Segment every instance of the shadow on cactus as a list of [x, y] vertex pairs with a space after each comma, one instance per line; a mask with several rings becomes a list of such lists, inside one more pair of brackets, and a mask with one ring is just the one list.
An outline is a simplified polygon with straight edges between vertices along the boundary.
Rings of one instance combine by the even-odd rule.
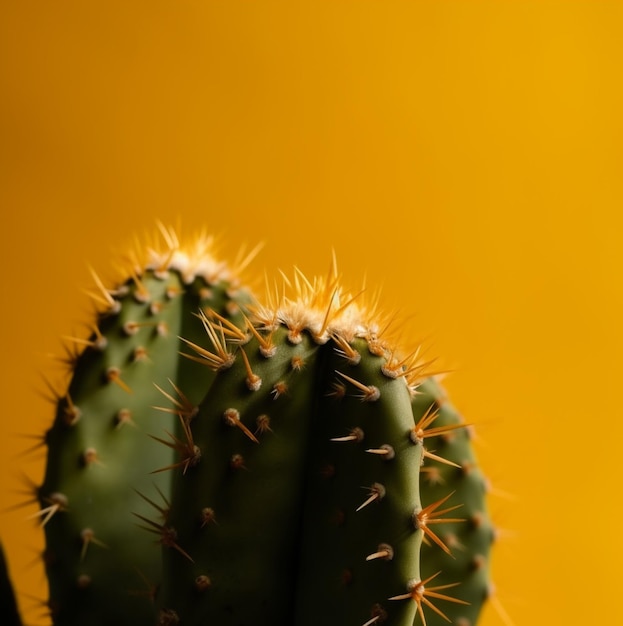
[[448, 401], [418, 349], [403, 353], [388, 336], [385, 320], [359, 296], [346, 294], [334, 266], [327, 277], [309, 279], [299, 272], [259, 300], [240, 284], [237, 271], [214, 259], [208, 245], [182, 252], [174, 234], [163, 229], [166, 246], [129, 266], [128, 279], [110, 290], [97, 278], [101, 310], [88, 340], [75, 340], [80, 349], [71, 356], [72, 380], [59, 401], [56, 419], [46, 436], [48, 459], [44, 481], [39, 490], [53, 623], [61, 625], [306, 626], [316, 625], [475, 625], [487, 595], [489, 552], [494, 533], [485, 507], [485, 485], [470, 442], [470, 431]]

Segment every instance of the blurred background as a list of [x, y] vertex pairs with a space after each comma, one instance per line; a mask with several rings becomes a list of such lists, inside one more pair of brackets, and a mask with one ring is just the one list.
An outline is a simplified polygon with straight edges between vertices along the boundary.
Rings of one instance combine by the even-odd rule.
[[[623, 349], [622, 310], [623, 91], [621, 87], [623, 3], [600, 1], [412, 1], [249, 2], [136, 0], [91, 2], [4, 0], [0, 5], [0, 207], [2, 280], [0, 474], [3, 509], [26, 499], [23, 475], [39, 480], [42, 456], [20, 452], [34, 443], [23, 434], [40, 434], [52, 418], [41, 373], [58, 369], [47, 355], [61, 352], [61, 336], [78, 332], [90, 306], [83, 289], [93, 287], [89, 264], [106, 276], [116, 251], [154, 228], [157, 218], [189, 234], [204, 226], [221, 237], [223, 254], [231, 259], [242, 243], [266, 242], [252, 269], [272, 275], [295, 264], [310, 274], [325, 272], [334, 248], [347, 284], [381, 287], [386, 307], [408, 318], [408, 335], [426, 338], [429, 349], [452, 373], [445, 382], [456, 405], [478, 428], [478, 454], [492, 484], [490, 507], [501, 531], [492, 566], [498, 598], [516, 625], [615, 624], [619, 605], [623, 538], [615, 495], [622, 474], [616, 445], [623, 435], [618, 388]], [[37, 557], [42, 544], [31, 505], [0, 514], [0, 529], [30, 624], [40, 624], [46, 584]], [[483, 626], [506, 624], [492, 605], [484, 614]]]

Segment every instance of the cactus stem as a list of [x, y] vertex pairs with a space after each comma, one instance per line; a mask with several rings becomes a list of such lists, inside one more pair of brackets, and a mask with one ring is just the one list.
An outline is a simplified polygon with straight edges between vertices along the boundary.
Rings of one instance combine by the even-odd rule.
[[362, 392], [358, 397], [363, 401], [377, 401], [380, 397], [380, 391], [377, 386], [371, 385], [366, 385], [347, 375], [337, 370], [336, 369], [336, 373], [352, 384]]
[[234, 408], [228, 408], [224, 413], [223, 417], [226, 424], [230, 426], [239, 428], [250, 440], [256, 443], [259, 443], [259, 441], [251, 431], [244, 425], [240, 419], [240, 414], [238, 410]]
[[380, 500], [384, 497], [386, 492], [385, 488], [382, 484], [378, 483], [374, 483], [371, 487], [367, 488], [369, 492], [369, 497], [356, 509], [356, 513], [361, 510], [370, 504], [378, 500]]

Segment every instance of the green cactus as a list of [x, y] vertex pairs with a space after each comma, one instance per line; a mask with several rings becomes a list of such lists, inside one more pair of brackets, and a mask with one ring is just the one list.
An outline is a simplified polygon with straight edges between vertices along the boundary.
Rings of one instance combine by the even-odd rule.
[[[160, 558], [151, 536], [138, 527], [150, 510], [150, 500], [159, 493], [170, 493], [170, 471], [153, 472], [174, 465], [179, 431], [177, 412], [192, 411], [210, 382], [211, 371], [180, 355], [182, 335], [187, 342], [201, 341], [205, 332], [195, 313], [207, 306], [223, 315], [237, 314], [238, 304], [248, 298], [222, 264], [214, 260], [206, 249], [195, 250], [190, 256], [180, 252], [174, 236], [168, 235], [168, 248], [157, 254], [152, 252], [145, 263], [131, 265], [128, 280], [110, 292], [96, 279], [107, 308], [100, 314], [85, 350], [75, 359], [70, 386], [59, 402], [56, 419], [46, 435], [48, 457], [45, 478], [39, 491], [46, 536], [46, 563], [50, 588], [50, 607], [55, 620], [62, 624], [146, 624], [154, 622], [152, 605], [143, 598], [160, 578]], [[169, 446], [164, 446], [149, 435], [162, 435]], [[185, 380], [185, 394], [179, 394], [178, 380]], [[177, 403], [175, 412], [167, 408], [169, 398]]]
[[[413, 624], [419, 618], [430, 625], [445, 622], [450, 611], [457, 623], [474, 624], [484, 600], [491, 533], [482, 499], [482, 485], [466, 467], [475, 461], [463, 425], [445, 405], [438, 416], [434, 409], [440, 395], [432, 380], [421, 380], [423, 365], [416, 357], [400, 362], [365, 314], [349, 297], [344, 305], [336, 280], [300, 282], [296, 296], [273, 307], [257, 308], [248, 332], [232, 333], [232, 343], [219, 342], [214, 349], [228, 357], [213, 365], [218, 374], [194, 418], [188, 421], [188, 441], [200, 451], [201, 458], [175, 477], [171, 507], [161, 508], [165, 566], [160, 614], [162, 623], [196, 625], [311, 624]], [[458, 476], [448, 476], [444, 491], [424, 489], [420, 498], [420, 467], [425, 460], [436, 464], [455, 463], [429, 451], [426, 439], [448, 438], [448, 451], [466, 465], [451, 468]], [[459, 557], [450, 556], [451, 532], [458, 536], [465, 554]], [[449, 516], [459, 495], [466, 499], [465, 517]], [[433, 528], [443, 522], [450, 531], [445, 542]], [[445, 591], [465, 581], [465, 588], [454, 596]]]
[[474, 626], [487, 595], [489, 551], [494, 533], [485, 507], [485, 485], [475, 461], [468, 430], [415, 350], [410, 356], [399, 356], [376, 314], [342, 291], [335, 268], [326, 279], [307, 280], [299, 271], [290, 285], [294, 293], [253, 301], [231, 272], [202, 248], [185, 255], [173, 234], [165, 230], [166, 249], [149, 253], [147, 261], [132, 261], [127, 279], [112, 291], [96, 279], [104, 306], [83, 351], [72, 359], [71, 382], [58, 403], [56, 419], [46, 435], [48, 458], [44, 482], [39, 489], [53, 622], [60, 626], [152, 626], [156, 624], [190, 626], [305, 626], [330, 624], [404, 626], [413, 624]]

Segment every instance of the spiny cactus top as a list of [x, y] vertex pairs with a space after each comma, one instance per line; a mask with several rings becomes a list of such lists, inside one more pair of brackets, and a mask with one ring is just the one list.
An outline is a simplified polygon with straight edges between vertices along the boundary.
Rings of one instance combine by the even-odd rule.
[[97, 279], [102, 310], [82, 352], [71, 357], [72, 381], [58, 402], [56, 421], [46, 435], [48, 458], [45, 479], [39, 493], [47, 540], [46, 557], [53, 620], [58, 625], [309, 626], [313, 624], [409, 626], [414, 623], [474, 626], [486, 595], [491, 528], [484, 501], [484, 484], [472, 450], [468, 429], [445, 397], [418, 349], [403, 355], [387, 337], [388, 320], [344, 291], [334, 267], [327, 278], [308, 280], [301, 272], [261, 300], [253, 300], [231, 271], [204, 247], [183, 253], [171, 231], [164, 231], [167, 246], [130, 266], [127, 279], [110, 291]]

